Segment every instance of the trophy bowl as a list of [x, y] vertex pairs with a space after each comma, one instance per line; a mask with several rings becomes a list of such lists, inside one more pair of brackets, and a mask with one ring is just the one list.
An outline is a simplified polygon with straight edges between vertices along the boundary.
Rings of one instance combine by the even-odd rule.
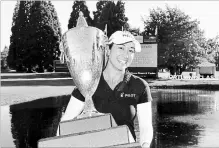
[[76, 86], [85, 98], [85, 106], [82, 114], [78, 116], [78, 118], [83, 117], [91, 116], [99, 114], [96, 110], [93, 103], [92, 96], [96, 90], [100, 79], [104, 62], [105, 50], [107, 41], [107, 37], [104, 32], [99, 29], [94, 27], [88, 26], [81, 12], [78, 21], [77, 26], [69, 30], [62, 36], [62, 40], [61, 47], [63, 53], [70, 73]]

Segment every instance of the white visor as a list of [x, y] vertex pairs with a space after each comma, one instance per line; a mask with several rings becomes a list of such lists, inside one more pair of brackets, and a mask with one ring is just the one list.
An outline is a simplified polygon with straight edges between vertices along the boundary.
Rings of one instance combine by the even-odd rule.
[[141, 46], [140, 44], [130, 32], [126, 31], [117, 31], [111, 35], [109, 39], [109, 43], [107, 44], [113, 44], [111, 43], [118, 44], [123, 44], [129, 42], [133, 42], [135, 45], [135, 52], [141, 52]]

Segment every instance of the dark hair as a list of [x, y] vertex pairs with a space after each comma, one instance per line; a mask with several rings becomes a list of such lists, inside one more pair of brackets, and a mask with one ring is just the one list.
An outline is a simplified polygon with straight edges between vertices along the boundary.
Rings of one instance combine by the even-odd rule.
[[[108, 60], [108, 59], [105, 59], [107, 57], [104, 58], [103, 67], [103, 71], [104, 71], [108, 63]], [[110, 51], [114, 43], [112, 43], [108, 45], [109, 49]], [[107, 60], [106, 62], [105, 60], [106, 60]]]
[[109, 44], [109, 49], [111, 50], [112, 47], [114, 43], [110, 43], [112, 44]]

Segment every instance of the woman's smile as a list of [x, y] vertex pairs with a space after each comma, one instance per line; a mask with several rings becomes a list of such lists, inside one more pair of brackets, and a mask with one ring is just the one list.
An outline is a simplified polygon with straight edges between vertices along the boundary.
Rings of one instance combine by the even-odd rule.
[[125, 58], [121, 59], [123, 58], [117, 58], [117, 60], [120, 64], [125, 65], [128, 63], [128, 59], [123, 59]]

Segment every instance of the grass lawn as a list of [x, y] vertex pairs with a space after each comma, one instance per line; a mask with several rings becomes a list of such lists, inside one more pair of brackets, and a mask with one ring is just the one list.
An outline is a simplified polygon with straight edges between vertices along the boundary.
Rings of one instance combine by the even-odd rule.
[[71, 73], [63, 72], [48, 72], [44, 73], [1, 73], [1, 79], [29, 79], [44, 78], [66, 78], [71, 77], [70, 74]]
[[[8, 105], [20, 103], [34, 100], [43, 98], [60, 96], [65, 95], [70, 95], [74, 87], [75, 87], [72, 79], [68, 73], [44, 73], [40, 74], [32, 73], [1, 73], [1, 105]], [[219, 90], [219, 80], [175, 80], [149, 79], [145, 79], [149, 84], [151, 88], [166, 88], [189, 89], [194, 89], [215, 90]]]

